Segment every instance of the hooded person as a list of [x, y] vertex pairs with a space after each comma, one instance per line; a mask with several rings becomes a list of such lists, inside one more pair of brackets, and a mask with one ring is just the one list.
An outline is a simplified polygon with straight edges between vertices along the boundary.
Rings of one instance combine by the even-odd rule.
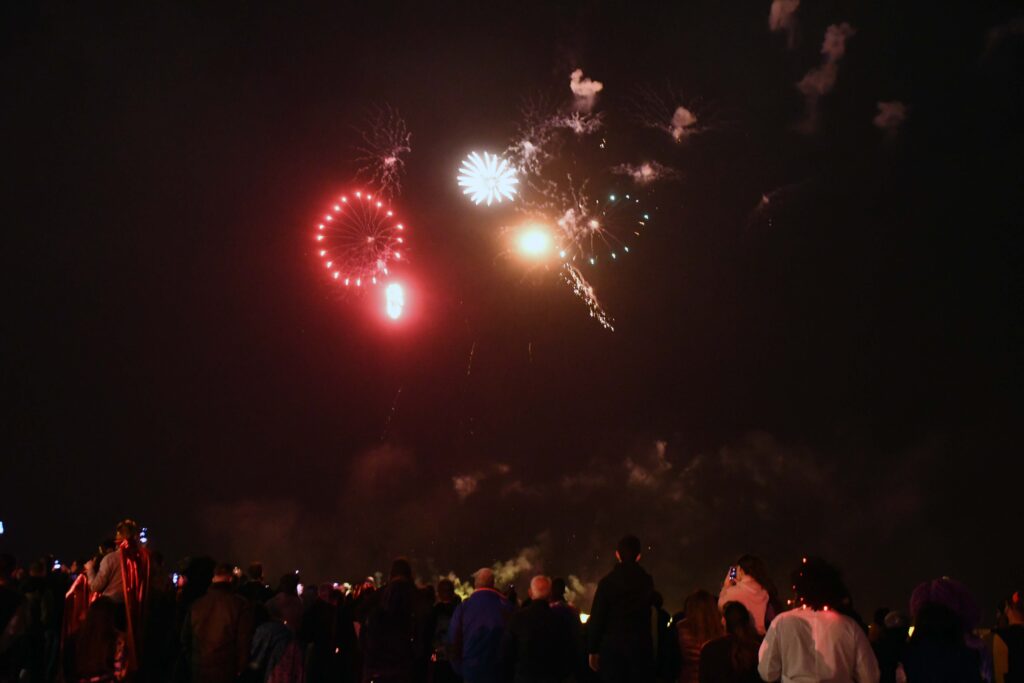
[[420, 672], [425, 673], [429, 650], [429, 642], [425, 636], [431, 607], [415, 584], [410, 563], [405, 558], [397, 558], [392, 564], [388, 584], [371, 598], [360, 633], [363, 656], [363, 680], [367, 682], [382, 683], [413, 681]]
[[718, 598], [718, 605], [721, 610], [728, 602], [740, 602], [752, 616], [753, 623], [759, 635], [763, 636], [775, 615], [781, 611], [775, 586], [763, 562], [754, 555], [744, 555], [730, 568]]

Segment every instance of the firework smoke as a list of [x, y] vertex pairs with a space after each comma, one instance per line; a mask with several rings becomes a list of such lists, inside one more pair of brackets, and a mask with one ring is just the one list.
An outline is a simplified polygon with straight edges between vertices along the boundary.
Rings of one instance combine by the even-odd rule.
[[575, 98], [575, 107], [577, 111], [589, 114], [592, 110], [596, 101], [597, 94], [603, 90], [603, 83], [586, 78], [584, 78], [582, 69], [576, 69], [570, 76], [570, 88]]
[[878, 113], [873, 120], [873, 124], [878, 128], [885, 132], [889, 137], [893, 137], [907, 118], [908, 108], [905, 104], [899, 101], [893, 101], [889, 102], [877, 102]]
[[797, 128], [803, 132], [810, 133], [816, 132], [818, 120], [818, 102], [821, 97], [831, 92], [835, 85], [838, 76], [839, 62], [845, 54], [847, 40], [855, 35], [856, 31], [848, 22], [836, 25], [830, 25], [826, 31], [821, 51], [824, 56], [822, 64], [808, 72], [797, 85], [797, 89], [804, 95], [806, 103], [806, 112], [805, 119]]
[[769, 20], [769, 27], [772, 32], [785, 32], [787, 37], [787, 46], [790, 50], [795, 46], [796, 24], [796, 19], [795, 14], [800, 4], [800, 0], [773, 0], [770, 11]]
[[644, 186], [659, 180], [665, 180], [674, 179], [679, 176], [677, 171], [656, 161], [651, 161], [638, 164], [621, 164], [613, 168], [612, 172], [619, 175], [629, 176], [637, 185]]
[[633, 117], [636, 122], [645, 127], [666, 132], [676, 142], [681, 142], [692, 135], [707, 129], [698, 125], [698, 115], [691, 109], [681, 104], [683, 98], [669, 85], [663, 93], [651, 88], [640, 88], [632, 103]]

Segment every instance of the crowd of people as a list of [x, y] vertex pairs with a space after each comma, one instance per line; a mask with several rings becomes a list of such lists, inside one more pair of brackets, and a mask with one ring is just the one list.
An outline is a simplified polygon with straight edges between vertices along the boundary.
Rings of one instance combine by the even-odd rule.
[[639, 539], [627, 535], [617, 544], [615, 566], [598, 584], [589, 615], [582, 615], [566, 598], [566, 581], [542, 575], [531, 576], [528, 594], [521, 602], [512, 589], [498, 590], [491, 568], [477, 570], [472, 593], [462, 600], [449, 578], [430, 585], [417, 581], [409, 560], [395, 558], [386, 581], [367, 579], [349, 584], [303, 584], [297, 573], [283, 575], [274, 590], [264, 580], [262, 566], [253, 562], [244, 573], [233, 565], [202, 558], [190, 559], [180, 573], [166, 573], [162, 558], [140, 542], [138, 525], [126, 519], [94, 558], [64, 567], [49, 557], [20, 569], [10, 555], [0, 555], [0, 683], [98, 683], [135, 680], [157, 683], [429, 683], [551, 683], [597, 681], [632, 683], [883, 682], [1015, 683], [1024, 680], [1024, 603], [1016, 592], [1001, 606], [1001, 623], [987, 642], [977, 635], [980, 613], [964, 586], [946, 577], [924, 583], [912, 593], [908, 613], [880, 608], [867, 625], [856, 612], [839, 570], [819, 558], [804, 558], [790, 576], [794, 597], [783, 602], [762, 560], [747, 554], [732, 565], [716, 595], [700, 589], [686, 597], [682, 612], [671, 616], [642, 563]]

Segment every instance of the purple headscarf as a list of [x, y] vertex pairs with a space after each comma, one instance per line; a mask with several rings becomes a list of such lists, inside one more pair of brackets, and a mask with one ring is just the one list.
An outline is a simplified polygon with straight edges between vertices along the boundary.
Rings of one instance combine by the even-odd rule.
[[972, 631], [979, 624], [981, 616], [980, 610], [968, 588], [963, 584], [947, 577], [937, 579], [925, 582], [916, 587], [912, 594], [910, 602], [910, 610], [912, 617], [916, 619], [923, 606], [929, 603], [934, 603], [942, 605], [949, 609], [959, 617], [965, 631]]

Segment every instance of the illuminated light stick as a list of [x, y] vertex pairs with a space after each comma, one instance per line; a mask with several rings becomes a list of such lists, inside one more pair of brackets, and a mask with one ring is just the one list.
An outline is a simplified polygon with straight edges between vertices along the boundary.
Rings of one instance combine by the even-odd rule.
[[483, 156], [473, 151], [463, 162], [458, 179], [458, 184], [476, 205], [486, 202], [489, 207], [495, 200], [500, 203], [504, 199], [513, 200], [517, 190], [516, 186], [519, 182], [514, 169], [507, 161], [499, 156], [484, 152]]

